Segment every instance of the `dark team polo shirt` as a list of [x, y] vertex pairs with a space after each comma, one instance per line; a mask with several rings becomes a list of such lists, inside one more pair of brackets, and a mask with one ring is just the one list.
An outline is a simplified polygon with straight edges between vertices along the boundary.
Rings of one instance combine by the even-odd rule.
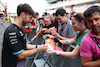
[[52, 27], [53, 27], [53, 23], [52, 22], [49, 26], [45, 26], [42, 28], [48, 28], [48, 29]]
[[[53, 23], [52, 22], [49, 26], [45, 26], [42, 28], [48, 28], [48, 29], [52, 27], [53, 27]], [[45, 34], [51, 34], [49, 33], [42, 33]]]
[[24, 51], [25, 49], [26, 51], [26, 41], [25, 34], [22, 29], [17, 26], [18, 25], [13, 24], [9, 26], [6, 30], [4, 34], [3, 43], [2, 56], [2, 67], [16, 67], [18, 58], [17, 57], [16, 55]]

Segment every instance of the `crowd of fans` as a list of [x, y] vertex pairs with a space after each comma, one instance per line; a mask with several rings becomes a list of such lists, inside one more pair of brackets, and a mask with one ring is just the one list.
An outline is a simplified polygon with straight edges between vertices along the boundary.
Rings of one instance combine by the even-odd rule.
[[[67, 13], [64, 8], [63, 10], [62, 8], [58, 9], [57, 10], [56, 12], [50, 15], [49, 13], [45, 13], [41, 16], [43, 17], [39, 17], [39, 13], [38, 12], [32, 13], [29, 13], [29, 16], [35, 14], [33, 15], [35, 16], [30, 18], [28, 23], [26, 23], [24, 30], [24, 32], [28, 34], [27, 37], [29, 36], [30, 32], [31, 32], [35, 35], [31, 37], [30, 43], [34, 42], [35, 40], [35, 38], [40, 37], [47, 36], [45, 37], [52, 39], [50, 38], [55, 38], [59, 41], [54, 44], [57, 46], [59, 46], [60, 43], [60, 48], [61, 48], [65, 51], [59, 51], [48, 49], [47, 45], [42, 46], [38, 45], [36, 47], [39, 50], [36, 52], [34, 44], [34, 46], [29, 44], [29, 47], [27, 44], [27, 49], [31, 49], [30, 51], [26, 50], [25, 50], [26, 48], [21, 47], [20, 49], [13, 47], [15, 46], [10, 46], [11, 50], [12, 51], [14, 56], [16, 56], [21, 59], [28, 57], [36, 53], [39, 51], [42, 52], [48, 50], [47, 53], [51, 55], [52, 57], [51, 56], [52, 61], [54, 60], [56, 61], [50, 63], [55, 67], [62, 67], [60, 62], [64, 61], [63, 60], [63, 59], [68, 60], [63, 57], [73, 58], [77, 58], [76, 57], [80, 56], [81, 62], [82, 67], [100, 67], [100, 34], [99, 36], [100, 30], [100, 6], [91, 6], [83, 13], [78, 13], [74, 11], [71, 11], [71, 13]], [[24, 23], [26, 18], [23, 19], [25, 13], [27, 16], [28, 12], [26, 11], [27, 12], [23, 11], [26, 10], [21, 5], [17, 8], [17, 10], [19, 9], [17, 20], [15, 20], [14, 25], [15, 27], [16, 25], [19, 26], [21, 28], [22, 26], [17, 23], [19, 19], [19, 23], [22, 20]], [[74, 49], [69, 52], [66, 52], [67, 49], [70, 44], [74, 45], [75, 47]], [[9, 42], [5, 40], [6, 38], [7, 37], [3, 37], [5, 38], [3, 44], [4, 42], [3, 49], [3, 53], [8, 48], [6, 47], [5, 49], [5, 42]], [[6, 33], [9, 31], [6, 31], [5, 36], [9, 37], [7, 36], [11, 37], [11, 32], [15, 33], [14, 29], [12, 32], [11, 30], [9, 35]], [[18, 51], [23, 49], [24, 49], [24, 50], [19, 53], [15, 53]], [[13, 41], [10, 45], [15, 45], [13, 43], [18, 44], [14, 42]], [[3, 63], [5, 63], [6, 59], [3, 58]], [[27, 52], [25, 53], [30, 55], [25, 55], [24, 51], [26, 51]], [[26, 56], [20, 57], [20, 54]], [[24, 9], [23, 10], [21, 13], [20, 9]], [[35, 51], [35, 52], [32, 53], [31, 52], [33, 51], [31, 50]], [[4, 53], [3, 55], [3, 56], [7, 54]], [[33, 29], [35, 30], [34, 32], [32, 31]], [[13, 50], [15, 49], [14, 48], [17, 49], [19, 50]], [[66, 62], [62, 63], [65, 64], [66, 64]], [[32, 12], [31, 7], [30, 10]], [[28, 6], [25, 7], [29, 8]], [[12, 41], [12, 40], [13, 39], [9, 40]], [[6, 66], [8, 64], [7, 62]], [[2, 66], [5, 67], [5, 65]], [[30, 53], [31, 53], [32, 54], [28, 54]], [[24, 3], [23, 5], [25, 5]], [[18, 36], [17, 34], [16, 36]], [[54, 58], [55, 57], [57, 58]], [[34, 48], [34, 50], [33, 49]]]

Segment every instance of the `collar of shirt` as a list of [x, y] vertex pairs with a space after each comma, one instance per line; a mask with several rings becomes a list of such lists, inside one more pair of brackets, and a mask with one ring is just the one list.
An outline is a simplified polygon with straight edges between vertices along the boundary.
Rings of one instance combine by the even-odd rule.
[[95, 38], [100, 39], [100, 37], [96, 36], [93, 32], [94, 31], [91, 31], [89, 32], [91, 37], [97, 37]]

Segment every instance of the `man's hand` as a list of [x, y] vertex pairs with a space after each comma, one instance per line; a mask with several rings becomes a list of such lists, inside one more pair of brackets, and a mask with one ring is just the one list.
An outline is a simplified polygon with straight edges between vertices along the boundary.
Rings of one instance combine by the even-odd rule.
[[59, 34], [55, 31], [53, 30], [52, 29], [51, 33], [53, 36], [58, 37]]
[[38, 48], [37, 48], [39, 52], [42, 52], [47, 50], [47, 45], [38, 45]]
[[46, 28], [42, 28], [42, 32], [43, 31], [49, 30]]
[[30, 42], [32, 43], [34, 41], [35, 37], [33, 37]]

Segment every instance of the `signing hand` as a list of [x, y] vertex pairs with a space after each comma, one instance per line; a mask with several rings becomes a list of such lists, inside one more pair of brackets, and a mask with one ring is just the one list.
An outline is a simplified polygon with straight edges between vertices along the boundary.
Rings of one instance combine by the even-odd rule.
[[47, 49], [47, 45], [38, 45], [38, 51], [41, 52], [48, 50]]
[[55, 31], [53, 30], [52, 29], [51, 33], [53, 36], [58, 37], [59, 34]]

